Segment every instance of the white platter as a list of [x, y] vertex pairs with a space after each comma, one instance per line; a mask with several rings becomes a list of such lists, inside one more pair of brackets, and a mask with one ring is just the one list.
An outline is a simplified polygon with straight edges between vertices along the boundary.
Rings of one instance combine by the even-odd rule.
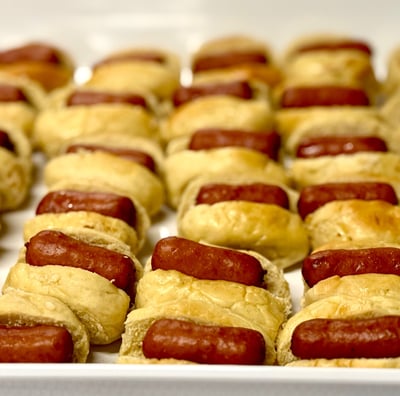
[[[111, 51], [131, 45], [154, 44], [173, 50], [182, 56], [184, 66], [189, 56], [204, 40], [228, 33], [247, 33], [263, 39], [279, 52], [299, 34], [321, 31], [347, 33], [369, 40], [375, 49], [375, 64], [378, 75], [384, 76], [387, 58], [391, 50], [400, 43], [398, 23], [400, 7], [396, 1], [350, 1], [338, 0], [329, 2], [309, 0], [296, 2], [289, 0], [272, 1], [242, 0], [176, 0], [169, 2], [158, 0], [149, 1], [107, 0], [88, 1], [70, 0], [62, 3], [42, 0], [14, 0], [11, 5], [3, 4], [0, 27], [0, 48], [34, 39], [47, 39], [68, 50], [80, 67], [77, 77], [82, 78], [89, 65]], [[400, 394], [400, 375], [398, 370], [289, 368], [281, 367], [183, 366], [131, 365], [125, 366], [113, 364], [119, 345], [116, 343], [110, 346], [94, 349], [87, 365], [16, 365], [6, 364], [0, 365], [0, 394], [15, 395], [58, 395], [82, 394], [89, 395], [194, 395], [240, 394], [307, 395], [351, 395]], [[28, 202], [22, 209], [1, 215], [3, 227], [0, 236], [0, 286], [22, 245], [22, 226], [25, 220], [33, 216], [35, 207], [45, 190], [41, 181], [42, 157], [34, 156], [38, 174]], [[166, 208], [155, 222], [149, 234], [144, 256], [148, 255], [158, 239], [175, 233], [174, 214]], [[286, 271], [296, 310], [303, 290], [299, 268]]]

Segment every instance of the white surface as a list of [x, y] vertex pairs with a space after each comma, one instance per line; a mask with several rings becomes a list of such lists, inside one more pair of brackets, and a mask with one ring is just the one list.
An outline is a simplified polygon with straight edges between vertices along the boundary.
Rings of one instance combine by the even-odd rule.
[[[180, 54], [185, 65], [189, 54], [206, 39], [227, 33], [247, 33], [265, 40], [278, 53], [293, 39], [300, 34], [320, 31], [352, 34], [369, 40], [375, 48], [375, 61], [378, 74], [384, 77], [387, 57], [391, 50], [400, 43], [398, 28], [400, 5], [395, 1], [302, 1], [212, 0], [138, 1], [116, 0], [111, 1], [101, 0], [92, 1], [70, 0], [62, 2], [38, 0], [15, 0], [3, 5], [0, 20], [0, 47], [6, 47], [33, 39], [47, 39], [68, 50], [83, 71], [103, 55], [115, 49], [137, 44], [154, 44], [171, 49]], [[399, 394], [400, 376], [398, 370], [287, 368], [280, 367], [136, 366], [123, 366], [111, 364], [119, 347], [117, 343], [110, 346], [99, 348], [92, 353], [90, 360], [94, 364], [76, 365], [0, 365], [0, 392], [9, 395], [68, 395], [75, 393], [90, 395], [141, 394], [188, 395], [241, 394], [308, 395], [352, 395]], [[25, 219], [34, 216], [34, 208], [45, 190], [41, 184], [39, 166], [37, 182], [32, 189], [31, 199], [25, 208], [2, 216], [3, 229], [0, 235], [0, 284], [2, 284], [10, 266], [15, 262], [18, 249], [22, 246], [22, 225]], [[148, 254], [156, 240], [174, 233], [175, 227], [171, 213], [167, 210], [159, 218], [149, 233], [149, 243], [144, 254]], [[292, 269], [286, 274], [292, 288], [294, 304], [297, 308], [302, 289], [299, 269]]]

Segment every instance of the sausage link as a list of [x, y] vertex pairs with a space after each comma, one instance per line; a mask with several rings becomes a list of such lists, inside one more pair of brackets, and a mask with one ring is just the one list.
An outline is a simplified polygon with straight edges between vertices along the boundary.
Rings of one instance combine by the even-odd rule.
[[9, 151], [15, 153], [15, 147], [9, 136], [9, 135], [6, 131], [0, 130], [0, 146]]
[[281, 136], [275, 131], [259, 131], [235, 130], [211, 128], [197, 130], [192, 135], [188, 147], [191, 150], [205, 150], [214, 148], [229, 147], [244, 147], [258, 151], [266, 155], [277, 162], [280, 146], [281, 148]]
[[202, 364], [229, 364], [252, 365], [262, 365], [265, 359], [265, 341], [261, 333], [255, 330], [238, 327], [227, 327], [196, 324], [187, 320], [169, 319], [166, 318], [157, 320], [149, 327], [143, 340], [142, 349], [146, 358], [153, 358], [157, 359], [170, 358], [189, 361]]
[[29, 327], [0, 325], [0, 363], [71, 363], [73, 359], [73, 351], [74, 347], [71, 335], [65, 328], [57, 326], [47, 325], [40, 325]]
[[10, 63], [30, 61], [49, 63], [56, 64], [61, 64], [62, 62], [60, 58], [59, 53], [55, 48], [46, 44], [40, 43], [31, 43], [25, 45], [5, 50], [0, 52], [0, 63]]
[[355, 40], [348, 40], [344, 39], [344, 40], [329, 42], [318, 42], [304, 45], [296, 49], [295, 53], [302, 53], [316, 51], [330, 51], [349, 50], [353, 50], [362, 52], [371, 57], [373, 51], [370, 45], [363, 41]]
[[238, 251], [212, 246], [204, 245], [184, 238], [176, 237], [167, 237], [158, 241], [155, 246], [152, 255], [151, 261], [152, 269], [176, 270], [199, 279], [222, 280], [237, 282], [242, 284], [256, 286], [260, 287], [264, 285], [263, 282], [265, 271], [261, 266], [260, 262], [253, 256]]
[[256, 183], [241, 185], [234, 185], [218, 183], [208, 184], [201, 187], [196, 198], [196, 204], [209, 204], [211, 205], [219, 202], [228, 201], [239, 200], [277, 205], [286, 209], [289, 209], [289, 199], [285, 190], [278, 186], [261, 183]]
[[36, 208], [36, 215], [47, 213], [63, 213], [71, 211], [91, 211], [125, 221], [129, 225], [134, 228], [136, 227], [136, 209], [131, 199], [127, 197], [111, 193], [101, 192], [88, 192], [73, 190], [59, 190], [52, 191], [43, 196]]
[[217, 83], [209, 83], [205, 84], [188, 86], [189, 87], [183, 86], [179, 87], [174, 93], [172, 98], [174, 106], [177, 107], [194, 100], [202, 97], [214, 95], [225, 95], [232, 96], [244, 99], [250, 99], [253, 97], [253, 93], [252, 89], [247, 81], [229, 81], [231, 82]]
[[382, 316], [382, 317], [363, 319], [312, 319], [299, 324], [295, 329], [292, 336], [291, 347], [293, 354], [301, 359], [313, 359], [324, 358], [328, 359], [343, 358], [391, 358], [400, 356], [400, 316]]
[[312, 137], [302, 140], [299, 144], [296, 151], [296, 157], [301, 158], [314, 158], [328, 155], [351, 154], [359, 152], [387, 152], [388, 148], [384, 140], [378, 137], [368, 136], [323, 136], [319, 137]]
[[303, 220], [309, 214], [313, 212], [330, 201], [339, 200], [361, 199], [364, 200], [382, 200], [394, 205], [398, 205], [398, 199], [395, 190], [390, 184], [382, 182], [339, 182], [337, 183], [329, 183], [317, 185], [306, 186], [301, 190], [297, 204], [298, 211]]
[[199, 57], [193, 62], [192, 67], [192, 71], [196, 73], [197, 72], [205, 71], [215, 69], [227, 68], [240, 65], [247, 64], [267, 64], [268, 62], [267, 56], [263, 53], [255, 51], [232, 51], [223, 53], [206, 55]]
[[25, 258], [27, 263], [34, 266], [57, 265], [79, 268], [96, 273], [112, 282], [117, 287], [125, 291], [132, 297], [133, 287], [135, 279], [135, 269], [134, 264], [131, 258], [111, 250], [97, 246], [92, 245], [68, 236], [62, 232], [50, 230], [44, 230], [35, 235], [25, 244], [26, 248], [26, 253]]
[[305, 281], [310, 288], [322, 280], [335, 275], [340, 276], [353, 275], [371, 273], [400, 275], [400, 249], [392, 247], [377, 247], [373, 248], [351, 249], [330, 249], [312, 253], [303, 260], [302, 267], [302, 274]]
[[366, 93], [361, 89], [348, 87], [334, 86], [300, 86], [286, 89], [282, 94], [280, 102], [280, 108], [301, 108], [315, 106], [369, 106], [370, 102]]
[[0, 83], [0, 102], [24, 102], [29, 103], [28, 99], [24, 93], [19, 87], [9, 84]]
[[135, 106], [140, 106], [147, 109], [147, 103], [144, 97], [140, 95], [132, 93], [117, 93], [94, 91], [84, 91], [80, 90], [72, 93], [67, 99], [66, 104], [67, 106], [88, 105], [93, 105], [107, 103], [116, 103], [129, 104]]
[[78, 152], [82, 150], [89, 151], [101, 151], [116, 155], [120, 157], [137, 163], [145, 167], [149, 170], [154, 173], [156, 172], [156, 165], [154, 159], [148, 154], [142, 151], [134, 149], [115, 147], [111, 147], [93, 144], [76, 143], [71, 145], [66, 149], [66, 153], [74, 153]]

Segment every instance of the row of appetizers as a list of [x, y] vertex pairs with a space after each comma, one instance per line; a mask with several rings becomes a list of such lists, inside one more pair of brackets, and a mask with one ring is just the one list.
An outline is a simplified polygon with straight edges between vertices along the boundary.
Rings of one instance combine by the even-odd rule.
[[[16, 264], [10, 267], [0, 300], [5, 336], [11, 328], [10, 339], [23, 356], [37, 356], [37, 352], [27, 353], [15, 336], [26, 325], [29, 332], [34, 322], [68, 329], [71, 338], [62, 360], [86, 362], [91, 345], [108, 344], [123, 337], [118, 362], [218, 363], [235, 364], [291, 364], [292, 360], [320, 365], [302, 349], [292, 349], [291, 328], [312, 316], [320, 317], [320, 311], [311, 303], [290, 318], [291, 306], [289, 289], [282, 270], [307, 260], [314, 252], [349, 241], [346, 249], [368, 248], [368, 260], [383, 247], [397, 248], [399, 232], [399, 178], [398, 123], [381, 98], [381, 85], [375, 77], [370, 48], [358, 40], [333, 36], [294, 44], [281, 64], [276, 63], [264, 43], [244, 35], [213, 40], [204, 44], [192, 57], [193, 77], [191, 84], [181, 87], [179, 57], [166, 51], [143, 48], [119, 52], [96, 63], [90, 79], [80, 87], [72, 81], [46, 93], [33, 80], [4, 74], [7, 83], [17, 79], [41, 92], [42, 106], [37, 108], [29, 127], [20, 134], [32, 149], [45, 153], [44, 182], [48, 190], [36, 209], [35, 216], [25, 222], [23, 229], [24, 243]], [[326, 308], [326, 318], [343, 321], [383, 316], [371, 324], [377, 331], [377, 340], [398, 322], [385, 319], [396, 314], [396, 297], [387, 297], [384, 289], [372, 288], [369, 308], [362, 308], [365, 295], [357, 294], [359, 274], [352, 282], [324, 294], [316, 289], [320, 283], [308, 284], [307, 296]], [[323, 354], [316, 357], [343, 365], [354, 365], [355, 356], [370, 365], [371, 359], [389, 357], [368, 355], [380, 342], [372, 337], [366, 348], [345, 333], [341, 348], [331, 347], [328, 351], [361, 350], [364, 355], [326, 356], [324, 336], [333, 332], [315, 330], [320, 338], [310, 349]], [[177, 235], [158, 241], [147, 264], [138, 260], [150, 226], [157, 226], [158, 217], [165, 203], [176, 211]], [[392, 275], [395, 266], [384, 265], [382, 270], [366, 265], [373, 286]], [[361, 267], [359, 257], [348, 273], [329, 271], [327, 277], [345, 282]], [[352, 321], [348, 328], [362, 335], [363, 322]], [[13, 141], [15, 125], [4, 133]], [[14, 151], [13, 162], [21, 164], [21, 155]], [[11, 174], [18, 175], [22, 165], [14, 166]], [[315, 268], [302, 271], [308, 279]], [[60, 315], [51, 318], [52, 306]], [[250, 280], [242, 281], [241, 274], [247, 274]], [[396, 360], [384, 361], [396, 367]], [[15, 188], [22, 196], [26, 190]], [[390, 261], [393, 254], [382, 255]]]

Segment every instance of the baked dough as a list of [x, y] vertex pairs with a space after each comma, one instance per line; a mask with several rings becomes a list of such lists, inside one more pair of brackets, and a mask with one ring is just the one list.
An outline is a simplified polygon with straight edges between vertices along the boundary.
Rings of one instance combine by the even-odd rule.
[[368, 298], [357, 297], [346, 295], [336, 295], [322, 299], [307, 306], [290, 318], [286, 323], [283, 329], [278, 336], [277, 347], [277, 352], [278, 364], [283, 365], [307, 366], [354, 367], [377, 367], [396, 368], [400, 367], [400, 358], [370, 359], [363, 358], [353, 359], [321, 359], [299, 360], [292, 354], [290, 345], [293, 332], [297, 325], [307, 320], [315, 318], [328, 318], [332, 319], [355, 318], [370, 318], [388, 315], [400, 315], [400, 307], [398, 298], [393, 298], [380, 295], [369, 296]]
[[122, 290], [114, 286], [110, 281], [95, 273], [78, 268], [54, 265], [35, 266], [22, 262], [17, 262], [10, 270], [4, 284], [5, 290], [9, 287], [53, 297], [63, 302], [72, 310], [87, 330], [91, 344], [108, 344], [120, 338], [124, 327], [124, 323], [130, 302], [129, 296]]
[[[377, 109], [357, 107], [356, 108], [344, 107], [346, 108], [328, 109], [318, 108], [318, 110], [312, 111], [307, 115], [305, 111], [302, 115], [300, 109], [298, 115], [298, 121], [293, 114], [293, 125], [288, 125], [284, 127], [280, 131], [282, 138], [282, 145], [284, 149], [289, 156], [294, 157], [299, 144], [303, 139], [311, 137], [332, 136], [369, 136], [378, 137], [384, 140], [389, 150], [396, 153], [400, 153], [400, 130], [396, 130], [382, 115]], [[286, 121], [290, 122], [290, 110], [288, 110]], [[282, 114], [280, 120], [284, 118]]]
[[387, 60], [387, 71], [386, 76], [383, 82], [383, 86], [384, 92], [387, 97], [393, 95], [400, 87], [400, 47], [398, 46], [391, 50], [389, 56]]
[[[17, 263], [12, 266], [4, 283], [4, 289], [11, 287], [23, 290], [55, 297], [65, 303], [75, 314], [85, 326], [92, 344], [108, 344], [120, 338], [127, 313], [131, 306], [130, 298], [126, 292], [114, 286], [112, 282], [95, 273], [80, 268], [56, 265], [34, 266], [27, 264], [25, 260], [26, 248], [22, 247], [19, 252]], [[71, 237], [90, 244], [118, 252], [131, 258], [135, 267], [136, 284], [143, 274], [143, 268], [140, 262], [127, 246], [117, 239], [109, 235], [92, 230], [94, 229], [85, 230], [78, 228], [69, 227], [63, 228], [55, 228]]]
[[157, 140], [158, 136], [157, 124], [152, 116], [148, 111], [141, 107], [122, 103], [113, 103], [111, 104], [104, 103], [93, 105], [82, 105], [54, 108], [46, 108], [37, 115], [33, 129], [32, 136], [33, 145], [38, 149], [44, 152], [49, 158], [59, 154], [61, 148], [70, 140], [78, 137], [106, 132], [110, 134], [114, 133], [121, 133], [134, 136], [139, 136]]
[[[339, 132], [339, 126], [349, 123], [356, 122], [360, 122], [364, 130], [365, 127], [368, 131], [374, 125], [379, 124], [384, 119], [380, 114], [379, 109], [371, 106], [331, 106], [329, 107], [317, 106], [306, 108], [290, 108], [278, 109], [275, 114], [276, 128], [282, 137], [282, 142], [285, 148], [287, 145], [287, 141], [291, 138], [292, 134], [296, 135], [297, 130], [303, 128], [303, 124], [311, 126], [315, 123], [320, 123], [326, 121], [325, 127], [329, 132]], [[358, 131], [352, 131], [353, 134]], [[340, 124], [337, 123], [340, 119]]]
[[378, 200], [367, 201], [354, 199], [355, 200], [332, 201], [327, 203], [312, 213], [307, 216], [304, 223], [309, 235], [311, 247], [313, 250], [324, 244], [345, 241], [376, 240], [388, 243], [400, 244], [400, 235], [398, 231], [400, 224], [400, 206], [390, 204], [384, 201]]
[[63, 147], [61, 147], [59, 155], [65, 153], [70, 145], [81, 144], [98, 145], [107, 148], [116, 148], [138, 150], [151, 156], [155, 163], [155, 173], [160, 176], [162, 176], [164, 167], [164, 153], [160, 144], [155, 140], [140, 136], [130, 135], [118, 132], [112, 133], [103, 132], [90, 135], [79, 136], [66, 141]]
[[25, 325], [30, 326], [38, 324], [44, 324], [60, 326], [66, 328], [72, 336], [74, 346], [73, 359], [74, 363], [85, 363], [89, 353], [89, 339], [85, 327], [70, 309], [58, 299], [48, 295], [27, 292], [9, 287], [5, 287], [3, 291], [5, 293], [0, 296], [0, 323], [6, 325]]
[[142, 248], [146, 238], [146, 233], [149, 225], [148, 223], [146, 228], [138, 227], [141, 232], [138, 232], [122, 220], [94, 212], [86, 211], [72, 211], [63, 213], [44, 213], [33, 217], [25, 221], [23, 229], [23, 236], [25, 242], [41, 230], [66, 229], [91, 229], [103, 234], [112, 236], [128, 246], [134, 255]]
[[302, 308], [316, 301], [335, 295], [347, 295], [367, 299], [372, 295], [388, 297], [400, 300], [400, 275], [369, 273], [367, 274], [348, 275], [340, 277], [335, 275], [321, 281], [305, 292], [301, 302]]
[[177, 208], [181, 200], [182, 194], [189, 183], [198, 177], [206, 175], [225, 177], [239, 176], [258, 177], [269, 177], [270, 182], [277, 182], [288, 185], [290, 181], [283, 166], [272, 160], [263, 154], [246, 148], [238, 147], [225, 147], [207, 150], [183, 150], [172, 154], [166, 157], [165, 162], [165, 169], [164, 182], [167, 193], [167, 198], [169, 205], [173, 208]]
[[30, 143], [24, 132], [11, 125], [5, 124], [0, 125], [0, 129], [6, 132], [14, 146], [15, 153], [3, 147], [0, 147], [0, 211], [7, 211], [17, 209], [26, 200], [32, 181], [32, 170], [33, 166], [32, 159], [32, 151]]
[[203, 242], [238, 249], [254, 250], [267, 258], [280, 268], [285, 268], [297, 263], [305, 257], [309, 251], [309, 244], [307, 231], [302, 220], [298, 214], [275, 205], [243, 201], [229, 201], [219, 202], [212, 205], [206, 204], [195, 205], [195, 200], [199, 190], [206, 179], [203, 178], [190, 184], [182, 197], [181, 203], [178, 209], [177, 224], [178, 235], [199, 242]]
[[116, 156], [108, 153], [98, 151], [96, 152], [83, 152], [60, 155], [47, 162], [44, 171], [44, 181], [47, 188], [51, 190], [63, 188], [67, 185], [71, 188], [82, 186], [87, 186], [87, 190], [95, 190], [109, 192], [113, 192], [130, 198], [144, 207], [149, 216], [155, 215], [161, 208], [165, 200], [165, 192], [163, 184], [160, 178], [142, 165]]
[[57, 63], [33, 60], [26, 60], [16, 61], [9, 63], [0, 63], [0, 71], [8, 74], [12, 76], [21, 76], [38, 83], [45, 92], [50, 92], [71, 82], [74, 76], [75, 64], [71, 56], [65, 49], [56, 46], [50, 43], [40, 42], [29, 42], [7, 49], [11, 50], [21, 48], [25, 46], [36, 45], [43, 45], [52, 48], [55, 52], [59, 62]]
[[[285, 319], [284, 306], [268, 292], [260, 288], [250, 288], [248, 292], [244, 293], [235, 288], [240, 285], [228, 281], [229, 286], [225, 289], [210, 288], [206, 293], [189, 293], [184, 300], [177, 300], [157, 306], [150, 305], [145, 307], [132, 310], [128, 315], [117, 362], [122, 363], [150, 363], [173, 364], [190, 363], [190, 362], [171, 359], [145, 359], [142, 350], [142, 341], [149, 326], [156, 320], [165, 317], [183, 319], [202, 324], [212, 324], [222, 326], [238, 326], [256, 330], [263, 334], [266, 344], [266, 357], [265, 364], [274, 364], [276, 356], [275, 347], [275, 341], [280, 327]], [[230, 294], [234, 287], [236, 291], [234, 295]]]
[[210, 96], [202, 97], [184, 104], [175, 109], [160, 125], [160, 130], [161, 138], [166, 144], [177, 137], [189, 135], [199, 129], [210, 127], [229, 129], [271, 130], [274, 124], [274, 120], [272, 108], [269, 102], [265, 100], [252, 99], [248, 100], [226, 95]]
[[400, 155], [395, 153], [387, 152], [360, 152], [352, 154], [343, 154], [335, 156], [325, 156], [316, 158], [300, 159], [294, 159], [288, 168], [288, 172], [297, 188], [300, 189], [306, 186], [326, 183], [331, 182], [357, 182], [370, 181], [385, 182], [391, 184], [400, 198]]
[[170, 51], [152, 47], [141, 48], [137, 47], [124, 49], [111, 53], [104, 60], [109, 60], [130, 54], [139, 53], [153, 53], [160, 54], [164, 59], [164, 63], [125, 59], [115, 60], [98, 65], [93, 69], [91, 78], [83, 85], [86, 87], [95, 87], [99, 89], [114, 91], [133, 91], [150, 92], [158, 98], [163, 99], [170, 98], [172, 94], [179, 84], [180, 74], [180, 60], [177, 54]]
[[242, 251], [252, 255], [260, 260], [264, 268], [268, 267], [266, 278], [267, 288], [263, 291], [259, 291], [257, 286], [247, 286], [239, 283], [222, 280], [210, 280], [198, 279], [175, 270], [165, 270], [159, 269], [150, 271], [146, 271], [144, 276], [140, 280], [138, 284], [137, 293], [135, 301], [135, 307], [140, 308], [148, 306], [158, 306], [162, 304], [168, 304], [174, 301], [183, 301], [189, 296], [201, 298], [205, 294], [212, 299], [220, 299], [225, 300], [226, 306], [233, 305], [238, 301], [242, 300], [244, 295], [255, 295], [251, 298], [255, 301], [259, 299], [265, 298], [265, 290], [270, 294], [269, 299], [273, 304], [274, 298], [282, 305], [284, 314], [287, 318], [290, 315], [292, 310], [290, 294], [288, 283], [285, 279], [282, 271], [267, 260], [254, 252]]
[[0, 84], [10, 85], [16, 87], [22, 91], [28, 101], [0, 102], [0, 116], [1, 122], [9, 125], [24, 132], [29, 138], [34, 124], [35, 118], [39, 111], [45, 107], [46, 94], [40, 85], [36, 83], [36, 82], [22, 76], [14, 76], [0, 71]]

